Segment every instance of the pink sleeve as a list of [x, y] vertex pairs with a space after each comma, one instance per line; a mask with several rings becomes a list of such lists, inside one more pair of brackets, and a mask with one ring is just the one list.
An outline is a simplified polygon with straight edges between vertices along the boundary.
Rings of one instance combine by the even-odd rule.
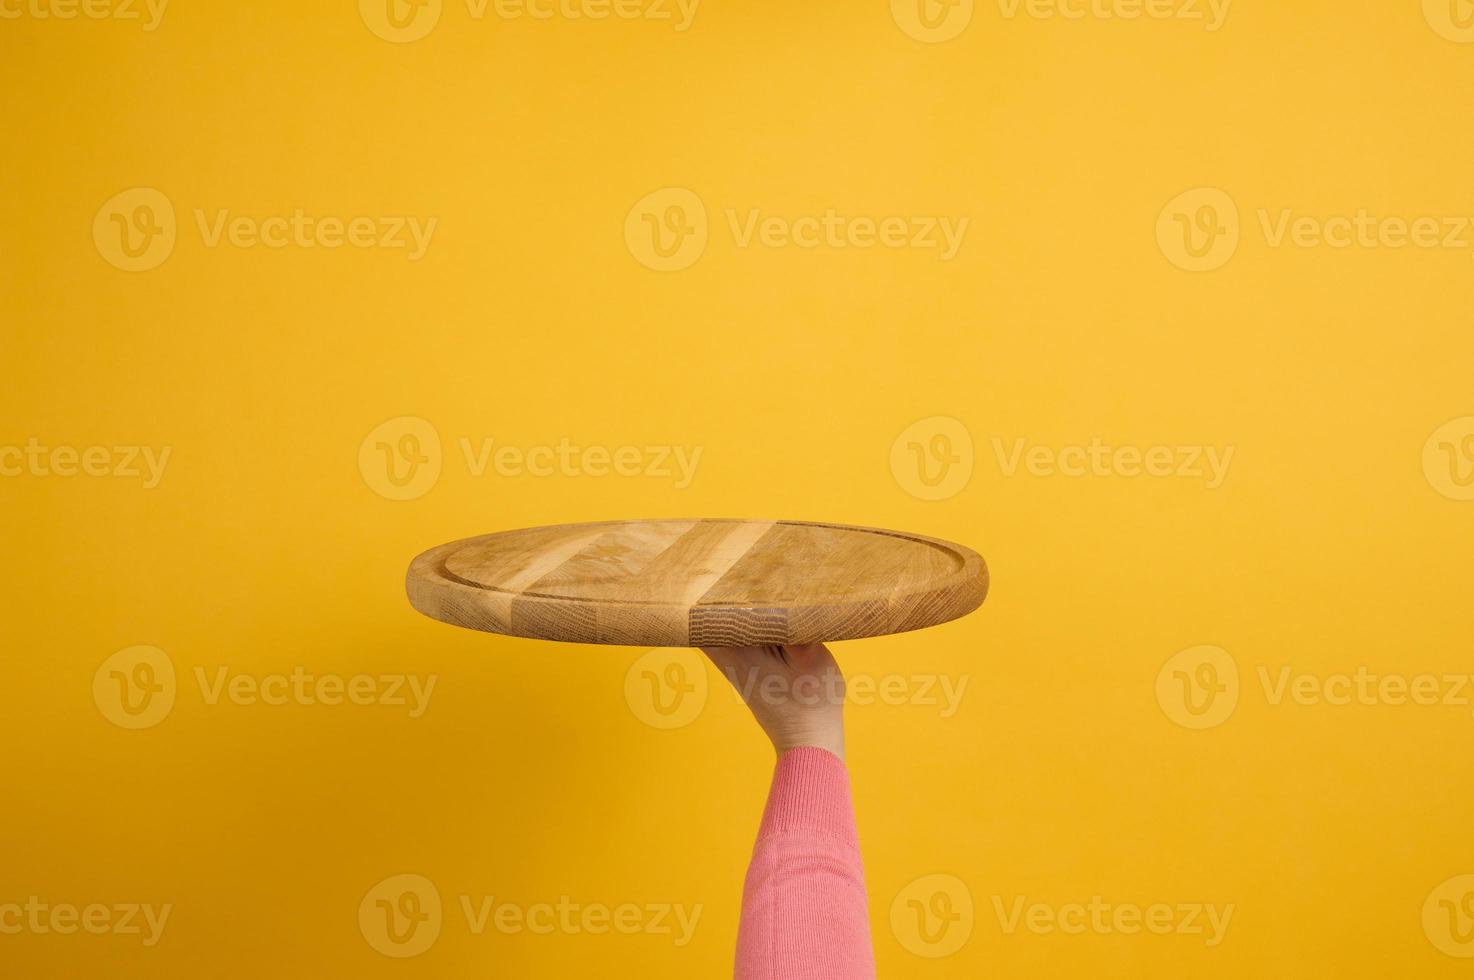
[[838, 757], [822, 749], [805, 747], [787, 751], [778, 761], [754, 852], [746, 877], [737, 945], [735, 977], [741, 980], [862, 980], [875, 977], [864, 880], [846, 767]]

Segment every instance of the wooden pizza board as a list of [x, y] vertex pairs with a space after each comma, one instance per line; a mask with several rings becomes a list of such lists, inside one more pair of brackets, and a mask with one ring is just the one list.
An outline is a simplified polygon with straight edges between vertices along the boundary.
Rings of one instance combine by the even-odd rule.
[[967, 547], [920, 535], [864, 527], [792, 521], [654, 519], [562, 525], [499, 532], [444, 544], [417, 556], [408, 570], [406, 585], [411, 605], [427, 616], [451, 624], [495, 633], [572, 642], [642, 646], [737, 646], [823, 642], [917, 630], [961, 617], [980, 606], [988, 589], [988, 572], [983, 558]]

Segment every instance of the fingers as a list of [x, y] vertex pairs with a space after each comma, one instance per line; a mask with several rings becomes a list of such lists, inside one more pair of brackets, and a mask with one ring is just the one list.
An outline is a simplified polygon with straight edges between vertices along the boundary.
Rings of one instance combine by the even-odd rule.
[[699, 649], [715, 662], [731, 662], [749, 659], [762, 653], [763, 647], [700, 647]]
[[709, 648], [702, 646], [701, 650], [723, 674], [730, 676], [730, 671], [741, 662], [742, 648], [721, 648], [717, 647]]
[[729, 647], [699, 647], [718, 667], [725, 663], [740, 663], [753, 661], [768, 657], [788, 662], [799, 660], [805, 661], [832, 657], [825, 644], [820, 643], [797, 645], [783, 645], [773, 644], [761, 646]]
[[815, 670], [838, 669], [833, 657], [825, 645], [821, 643], [802, 645], [791, 645], [786, 647], [786, 662], [798, 670]]
[[728, 680], [737, 685], [740, 677], [764, 677], [776, 674], [792, 678], [806, 674], [843, 676], [828, 647], [821, 643], [797, 645], [779, 645], [736, 647], [700, 647], [702, 651]]
[[701, 647], [702, 651], [724, 675], [730, 679], [735, 678], [740, 671], [762, 665], [765, 660], [770, 657], [769, 648], [761, 647]]
[[759, 659], [770, 656], [777, 656], [781, 648], [775, 645], [759, 646], [725, 647], [700, 647], [699, 649], [714, 661], [742, 661]]

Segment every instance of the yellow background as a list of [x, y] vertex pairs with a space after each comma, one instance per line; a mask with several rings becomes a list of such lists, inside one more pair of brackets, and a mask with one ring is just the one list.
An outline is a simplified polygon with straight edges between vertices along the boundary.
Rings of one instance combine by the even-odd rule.
[[[374, 36], [353, 3], [171, 3], [156, 31], [119, 20], [2, 20], [0, 444], [172, 446], [163, 482], [27, 474], [3, 479], [4, 781], [0, 825], [0, 901], [173, 903], [157, 947], [126, 936], [0, 934], [0, 973], [17, 977], [719, 976], [729, 972], [741, 883], [772, 760], [760, 734], [715, 677], [704, 712], [674, 731], [646, 726], [623, 693], [639, 650], [555, 645], [459, 631], [414, 614], [402, 595], [403, 568], [425, 546], [502, 527], [631, 516], [778, 516], [896, 527], [967, 542], [989, 558], [994, 591], [977, 615], [922, 633], [836, 645], [847, 673], [967, 677], [957, 715], [922, 704], [852, 706], [848, 748], [882, 977], [1466, 976], [1423, 930], [1423, 901], [1440, 882], [1472, 871], [1469, 707], [1268, 703], [1257, 673], [1468, 673], [1471, 504], [1448, 499], [1423, 477], [1423, 443], [1445, 421], [1474, 414], [1473, 249], [1271, 247], [1257, 215], [1474, 215], [1468, 96], [1474, 48], [1436, 33], [1417, 0], [1235, 2], [1218, 32], [1199, 21], [1035, 18], [980, 1], [959, 36], [934, 45], [907, 36], [885, 5], [703, 2], [684, 33], [667, 21], [475, 18], [456, 0], [423, 39], [401, 45]], [[725, 211], [971, 218], [962, 251], [736, 246]], [[430, 250], [206, 247], [193, 213], [290, 214], [435, 216]], [[455, 904], [462, 893], [518, 902], [702, 904], [696, 936], [470, 933]], [[439, 683], [422, 718], [390, 706], [206, 704], [194, 668], [249, 674], [435, 673]], [[1234, 903], [1227, 937], [1004, 933], [991, 906], [1021, 895], [1039, 902]], [[702, 446], [696, 479], [470, 475], [456, 440], [551, 446]], [[1232, 445], [1229, 479], [1004, 475], [991, 445]], [[358, 930], [358, 903], [377, 881], [406, 872], [434, 880], [447, 907], [440, 939], [414, 959], [381, 957]], [[625, 247], [625, 217], [640, 198], [664, 187], [690, 188], [706, 205], [710, 239], [698, 262], [676, 272], [649, 271]], [[176, 705], [154, 728], [118, 728], [93, 702], [93, 672], [113, 652], [144, 643], [164, 650], [179, 673]], [[1156, 699], [1157, 670], [1180, 649], [1218, 645], [1236, 660], [1243, 689], [1230, 719], [1204, 731], [1176, 725]], [[1213, 272], [1183, 272], [1156, 245], [1158, 215], [1185, 189], [1221, 188], [1243, 218], [1237, 254]], [[114, 193], [156, 187], [178, 213], [176, 248], [157, 269], [120, 272], [93, 246], [93, 216]], [[891, 928], [890, 903], [908, 882], [938, 873], [965, 881], [977, 911], [971, 935], [950, 957], [917, 957]], [[443, 440], [443, 473], [428, 494], [388, 501], [358, 471], [361, 440], [398, 416], [425, 418]], [[972, 437], [972, 480], [947, 500], [918, 500], [890, 470], [891, 442], [914, 421], [955, 417]]]

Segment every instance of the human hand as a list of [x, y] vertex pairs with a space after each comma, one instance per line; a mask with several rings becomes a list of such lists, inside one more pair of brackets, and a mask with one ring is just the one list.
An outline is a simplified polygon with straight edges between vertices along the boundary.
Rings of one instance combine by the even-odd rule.
[[794, 747], [809, 746], [823, 748], [844, 760], [843, 713], [845, 682], [834, 657], [823, 644], [720, 648], [701, 648], [739, 692], [780, 756]]

